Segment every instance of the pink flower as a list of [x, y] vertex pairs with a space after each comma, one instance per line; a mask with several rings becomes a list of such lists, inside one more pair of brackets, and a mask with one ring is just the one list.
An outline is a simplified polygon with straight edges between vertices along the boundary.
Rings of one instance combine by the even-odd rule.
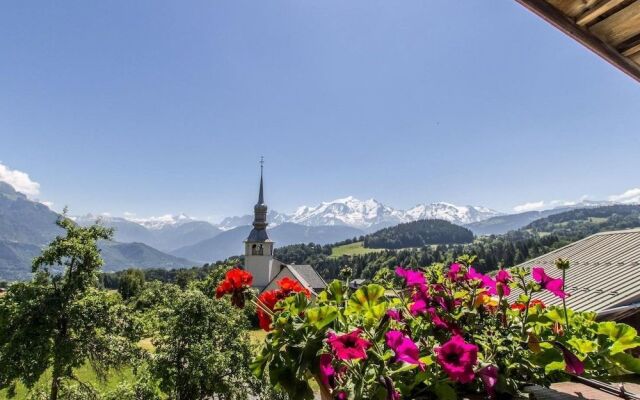
[[554, 345], [559, 348], [562, 352], [565, 363], [565, 371], [572, 374], [578, 375], [582, 375], [585, 371], [583, 362], [579, 360], [577, 356], [572, 353], [568, 348], [561, 343], [556, 341]]
[[341, 360], [360, 359], [367, 358], [366, 351], [371, 345], [369, 341], [360, 337], [361, 329], [357, 329], [347, 334], [337, 335], [335, 333], [329, 332], [327, 341], [330, 345], [337, 358]]
[[470, 267], [467, 275], [468, 279], [473, 280], [481, 281], [483, 282], [485, 278], [485, 275], [476, 271], [473, 267]]
[[495, 386], [498, 380], [498, 367], [493, 365], [487, 365], [479, 370], [478, 373], [482, 381], [486, 391], [490, 398], [495, 398]]
[[451, 281], [454, 282], [464, 280], [468, 279], [468, 275], [462, 272], [462, 270], [463, 266], [457, 263], [452, 263], [447, 274], [447, 278]]
[[486, 275], [484, 279], [484, 284], [487, 288], [490, 295], [509, 296], [510, 292], [509, 284], [511, 281], [511, 276], [508, 271], [504, 270], [500, 270], [496, 275], [495, 281]]
[[560, 298], [565, 298], [566, 294], [563, 290], [564, 283], [562, 279], [558, 278], [553, 278], [547, 275], [542, 267], [534, 267], [532, 270], [532, 278], [541, 285], [543, 289], [545, 289], [549, 291], [555, 295]]
[[435, 348], [437, 362], [441, 365], [444, 371], [453, 382], [457, 381], [464, 384], [469, 383], [474, 379], [474, 373], [473, 368], [477, 361], [477, 357], [478, 349], [476, 345], [465, 342], [463, 338], [458, 335], [454, 335], [449, 341], [440, 346]]
[[396, 321], [402, 321], [403, 319], [401, 311], [397, 309], [389, 309], [386, 314], [392, 319]]
[[335, 385], [335, 370], [332, 364], [333, 357], [329, 354], [324, 354], [320, 355], [319, 366], [319, 373], [321, 382], [325, 387], [329, 388], [333, 388]]
[[400, 266], [397, 266], [395, 271], [397, 275], [405, 279], [405, 283], [407, 287], [419, 286], [421, 287], [425, 285], [425, 279], [424, 275], [421, 271], [417, 271], [404, 268]]
[[424, 370], [425, 364], [419, 360], [419, 350], [416, 344], [407, 336], [402, 332], [398, 330], [389, 330], [385, 336], [387, 346], [395, 352], [395, 360], [399, 362], [403, 362], [411, 364], [419, 365], [422, 370]]

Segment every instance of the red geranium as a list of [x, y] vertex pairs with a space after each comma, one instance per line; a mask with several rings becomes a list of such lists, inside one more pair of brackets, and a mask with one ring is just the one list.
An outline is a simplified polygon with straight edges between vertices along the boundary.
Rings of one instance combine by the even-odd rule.
[[288, 277], [286, 277], [277, 282], [278, 287], [279, 286], [286, 296], [292, 293], [296, 293], [300, 292], [304, 293], [307, 298], [310, 298], [311, 293], [308, 289], [303, 286], [299, 282]]
[[251, 286], [253, 282], [253, 278], [251, 273], [236, 267], [226, 272], [225, 278], [218, 286], [216, 289], [216, 298], [220, 298], [227, 294], [231, 294], [231, 300], [234, 305], [241, 308], [244, 307], [244, 291]]
[[267, 310], [274, 311], [276, 303], [294, 293], [303, 293], [308, 299], [311, 295], [310, 291], [299, 283], [299, 282], [287, 277], [286, 277], [276, 283], [281, 288], [279, 289], [262, 292], [258, 298], [257, 318], [258, 317], [260, 327], [266, 331], [271, 331], [271, 324], [272, 320], [271, 315]]
[[547, 308], [546, 307], [546, 306], [541, 300], [537, 299], [532, 299], [530, 303], [530, 307], [534, 307], [534, 306], [538, 305], [543, 309]]

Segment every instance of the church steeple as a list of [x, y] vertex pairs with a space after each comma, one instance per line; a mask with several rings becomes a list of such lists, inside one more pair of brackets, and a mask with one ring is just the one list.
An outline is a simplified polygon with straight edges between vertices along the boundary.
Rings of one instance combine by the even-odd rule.
[[264, 165], [264, 158], [261, 157], [260, 165], [261, 167], [261, 174], [260, 179], [259, 196], [257, 204], [254, 207], [254, 218], [253, 225], [254, 227], [250, 233], [247, 241], [256, 242], [263, 242], [269, 239], [266, 230], [267, 224], [267, 206], [264, 201], [263, 169]]

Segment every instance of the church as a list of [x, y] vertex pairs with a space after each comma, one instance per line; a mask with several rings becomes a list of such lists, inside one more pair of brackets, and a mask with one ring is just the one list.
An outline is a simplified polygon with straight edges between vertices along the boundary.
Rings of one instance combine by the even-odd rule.
[[278, 289], [276, 282], [286, 277], [293, 279], [299, 282], [315, 296], [326, 287], [326, 283], [311, 265], [305, 265], [287, 264], [274, 259], [274, 248], [275, 242], [269, 239], [267, 228], [267, 206], [264, 201], [263, 178], [263, 166], [261, 161], [261, 171], [258, 201], [254, 208], [254, 215], [253, 228], [244, 243], [244, 269], [250, 272], [253, 276], [253, 286], [261, 291]]

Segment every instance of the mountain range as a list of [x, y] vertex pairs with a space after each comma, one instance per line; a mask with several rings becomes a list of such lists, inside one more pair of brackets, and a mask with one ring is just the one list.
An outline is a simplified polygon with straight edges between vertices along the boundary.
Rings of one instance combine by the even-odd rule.
[[[442, 202], [419, 204], [407, 210], [397, 209], [382, 203], [374, 199], [362, 200], [350, 196], [344, 198], [322, 203], [316, 206], [301, 206], [292, 214], [286, 214], [275, 211], [269, 212], [268, 219], [272, 225], [283, 223], [293, 223], [308, 226], [322, 226], [341, 225], [360, 229], [366, 232], [372, 232], [379, 229], [397, 224], [425, 219], [441, 219], [455, 224], [462, 225], [481, 221], [495, 216], [504, 215], [499, 212], [485, 207], [473, 206], [458, 206], [448, 203]], [[237, 226], [249, 224], [252, 219], [252, 214], [239, 217], [226, 218], [218, 225], [222, 229], [230, 229]]]
[[[537, 219], [571, 209], [601, 205], [602, 202], [581, 203], [551, 210], [506, 214], [481, 206], [458, 206], [443, 202], [417, 205], [407, 210], [396, 209], [374, 199], [362, 200], [350, 196], [312, 206], [301, 206], [291, 215], [271, 210], [268, 215], [270, 237], [280, 246], [301, 243], [329, 244], [357, 237], [399, 224], [429, 219], [439, 219], [469, 228], [475, 235], [498, 234], [519, 228]], [[251, 214], [226, 218], [217, 225], [189, 217], [183, 214], [146, 219], [88, 215], [71, 217], [77, 223], [84, 226], [97, 222], [115, 229], [114, 241], [100, 243], [106, 270], [114, 270], [132, 267], [145, 268], [175, 268], [216, 261], [241, 254], [243, 240], [247, 237], [253, 218]], [[8, 184], [0, 181], [0, 279], [21, 279], [28, 276], [32, 258], [40, 252], [41, 248], [62, 231], [54, 224], [59, 215], [40, 203], [31, 200]]]
[[[59, 216], [44, 205], [30, 200], [23, 194], [15, 191], [13, 187], [0, 181], [0, 279], [9, 280], [24, 279], [28, 277], [31, 271], [31, 260], [40, 253], [41, 249], [54, 238], [64, 232], [55, 223]], [[102, 269], [110, 271], [132, 267], [145, 268], [157, 267], [166, 268], [175, 268], [196, 265], [193, 261], [163, 253], [144, 243], [122, 243], [117, 242], [100, 242], [99, 244], [105, 264]]]

